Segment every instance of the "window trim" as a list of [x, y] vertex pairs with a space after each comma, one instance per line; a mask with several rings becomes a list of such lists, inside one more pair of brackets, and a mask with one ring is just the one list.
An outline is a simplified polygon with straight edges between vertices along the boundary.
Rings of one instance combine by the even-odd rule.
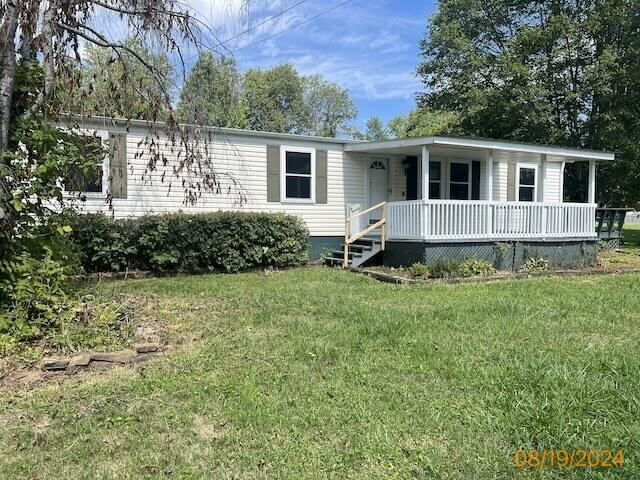
[[[459, 201], [470, 201], [472, 197], [472, 160], [468, 159], [452, 159], [448, 162], [447, 171], [448, 176], [447, 189], [447, 198], [450, 199], [451, 197], [451, 185], [463, 185], [466, 183], [468, 187], [467, 192], [467, 199]], [[468, 182], [457, 182], [451, 180], [451, 168], [454, 163], [464, 164], [468, 164]]]
[[[516, 193], [515, 197], [517, 202], [528, 203], [533, 203], [538, 202], [539, 171], [539, 165], [534, 163], [518, 163], [516, 169]], [[533, 199], [531, 202], [520, 200], [520, 169], [533, 169], [534, 171]], [[530, 185], [523, 185], [523, 187], [529, 188], [533, 187]]]
[[[280, 146], [280, 199], [282, 203], [288, 203], [315, 204], [316, 198], [316, 149], [308, 147], [286, 146]], [[309, 153], [311, 160], [311, 174], [286, 174], [286, 156], [287, 152], [302, 153]], [[286, 177], [291, 176], [309, 178], [311, 179], [310, 188], [310, 198], [286, 197]]]
[[71, 133], [89, 137], [101, 138], [103, 148], [105, 148], [106, 152], [102, 162], [102, 192], [94, 192], [74, 190], [67, 190], [64, 184], [64, 179], [60, 179], [61, 186], [63, 191], [63, 195], [70, 196], [76, 196], [81, 195], [88, 199], [90, 198], [101, 199], [105, 198], [108, 193], [109, 185], [110, 152], [109, 149], [109, 132], [102, 130], [72, 129]]

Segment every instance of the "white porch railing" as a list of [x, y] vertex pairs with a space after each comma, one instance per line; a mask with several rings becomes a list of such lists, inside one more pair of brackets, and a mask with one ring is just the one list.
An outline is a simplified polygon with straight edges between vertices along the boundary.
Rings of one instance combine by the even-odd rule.
[[487, 239], [556, 238], [578, 237], [587, 238], [596, 237], [595, 226], [595, 216], [596, 204], [572, 203], [508, 202], [435, 200], [388, 202], [388, 239], [409, 240]]

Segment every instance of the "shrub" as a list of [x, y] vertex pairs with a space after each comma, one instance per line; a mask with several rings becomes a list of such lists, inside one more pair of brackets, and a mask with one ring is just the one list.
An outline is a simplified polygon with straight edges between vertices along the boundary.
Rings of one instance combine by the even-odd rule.
[[428, 279], [431, 273], [429, 267], [423, 263], [417, 262], [410, 266], [408, 270], [410, 275], [415, 279]]
[[191, 272], [221, 270], [232, 272], [259, 267], [282, 267], [300, 265], [308, 260], [308, 230], [301, 220], [292, 216], [276, 213], [257, 213], [219, 212], [204, 214], [184, 214], [150, 215], [136, 219], [114, 220], [101, 214], [77, 215], [70, 220], [72, 228], [71, 239], [82, 250], [84, 267], [89, 271], [121, 271], [128, 268], [158, 271], [182, 271]]
[[2, 285], [8, 300], [8, 308], [5, 312], [0, 311], [0, 354], [8, 354], [18, 343], [42, 337], [47, 332], [58, 329], [63, 322], [75, 318], [80, 307], [80, 303], [70, 299], [65, 290], [69, 283], [75, 276], [73, 268], [53, 259], [51, 251], [47, 251], [43, 258], [39, 259], [25, 252], [18, 256], [12, 263], [12, 282]]
[[481, 275], [489, 275], [495, 273], [495, 269], [490, 263], [483, 260], [477, 259], [469, 259], [462, 262], [458, 265], [458, 272], [459, 276], [464, 277], [471, 277]]
[[520, 271], [527, 272], [539, 272], [549, 270], [550, 266], [549, 261], [541, 257], [536, 258], [529, 258], [525, 263], [520, 269]]
[[439, 260], [430, 265], [430, 278], [449, 278], [458, 276], [458, 269], [459, 263], [451, 260]]

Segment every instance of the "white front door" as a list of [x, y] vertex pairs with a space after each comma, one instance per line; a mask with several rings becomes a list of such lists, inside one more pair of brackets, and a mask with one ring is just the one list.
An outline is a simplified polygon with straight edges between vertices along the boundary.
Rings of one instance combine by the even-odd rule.
[[[389, 182], [389, 162], [388, 158], [382, 157], [370, 157], [368, 164], [368, 173], [369, 183], [368, 200], [369, 206], [372, 206], [388, 200]], [[371, 213], [370, 220], [378, 220], [381, 214], [380, 211], [375, 211]]]

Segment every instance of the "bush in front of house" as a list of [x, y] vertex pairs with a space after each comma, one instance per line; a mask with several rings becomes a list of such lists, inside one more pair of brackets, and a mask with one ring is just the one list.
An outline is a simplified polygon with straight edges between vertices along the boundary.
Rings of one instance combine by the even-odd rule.
[[408, 267], [408, 271], [412, 278], [424, 280], [429, 278], [431, 273], [429, 267], [423, 263], [417, 262]]
[[194, 272], [223, 270], [230, 273], [253, 268], [296, 266], [308, 261], [309, 233], [304, 223], [298, 217], [277, 213], [217, 212], [204, 214], [183, 214], [149, 215], [135, 219], [115, 220], [101, 214], [76, 215], [69, 219], [72, 228], [71, 239], [81, 250], [84, 268], [89, 272], [114, 271], [129, 269]]
[[470, 277], [482, 275], [490, 275], [495, 273], [496, 271], [492, 264], [484, 260], [476, 259], [469, 259], [462, 262], [458, 265], [458, 270], [459, 276], [464, 277]]
[[439, 260], [429, 265], [424, 264], [419, 262], [412, 265], [407, 269], [412, 278], [417, 279], [429, 279], [465, 277], [470, 277], [484, 275], [490, 275], [496, 272], [495, 268], [488, 262], [480, 259], [468, 259], [461, 262], [450, 260]]
[[520, 271], [529, 273], [542, 272], [546, 271], [550, 269], [550, 262], [542, 257], [535, 258], [528, 258], [526, 262], [521, 266]]

